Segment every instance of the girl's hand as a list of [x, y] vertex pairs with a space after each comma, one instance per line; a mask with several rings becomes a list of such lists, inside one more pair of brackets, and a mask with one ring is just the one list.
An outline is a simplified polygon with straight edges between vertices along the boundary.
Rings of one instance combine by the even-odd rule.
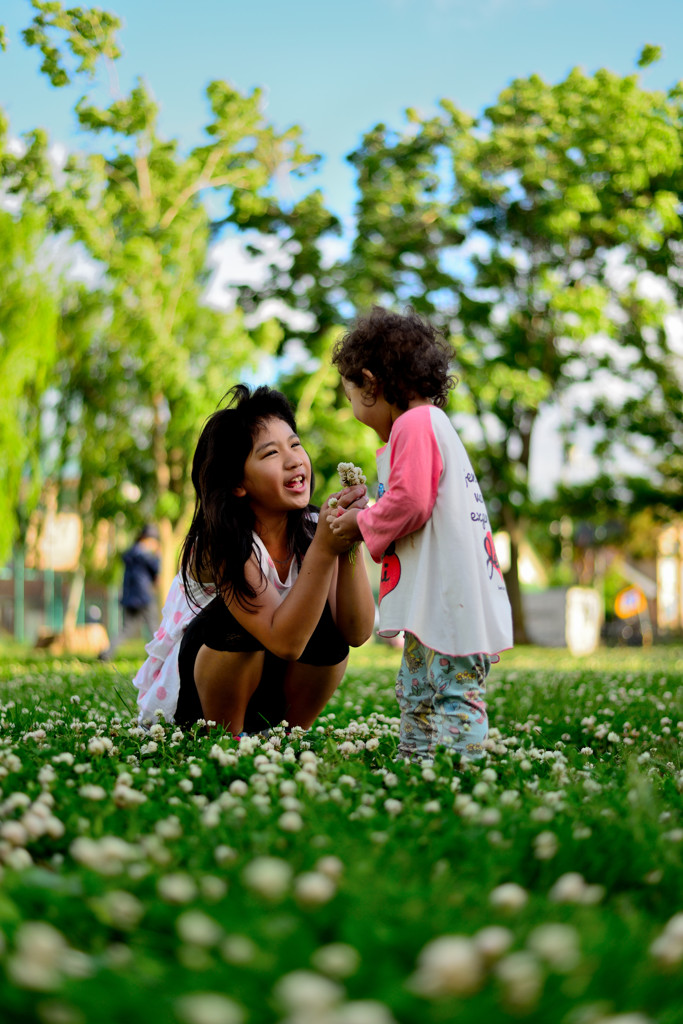
[[344, 542], [349, 546], [363, 539], [361, 532], [357, 524], [358, 508], [349, 508], [340, 513], [339, 509], [327, 513], [326, 517], [329, 528], [335, 537]]
[[340, 505], [331, 509], [328, 504], [329, 499], [321, 506], [315, 537], [315, 542], [323, 546], [330, 553], [336, 556], [346, 553], [353, 544], [338, 532], [333, 532], [330, 526], [330, 521], [343, 511]]

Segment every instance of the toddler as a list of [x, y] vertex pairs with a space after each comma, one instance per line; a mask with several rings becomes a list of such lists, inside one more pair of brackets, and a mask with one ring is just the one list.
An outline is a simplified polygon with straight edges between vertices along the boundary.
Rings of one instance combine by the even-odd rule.
[[511, 610], [496, 553], [484, 499], [462, 443], [443, 409], [454, 380], [449, 373], [451, 350], [433, 327], [409, 310], [404, 316], [376, 307], [336, 344], [333, 356], [356, 419], [374, 430], [384, 445], [377, 451], [378, 501], [371, 508], [328, 511], [330, 528], [348, 543], [363, 539], [375, 561], [381, 563], [379, 635], [391, 637], [404, 630], [404, 651], [396, 686], [401, 715], [399, 756], [409, 759], [430, 758], [439, 744], [470, 758], [481, 758], [488, 729], [484, 684], [491, 664], [499, 652], [512, 646]]

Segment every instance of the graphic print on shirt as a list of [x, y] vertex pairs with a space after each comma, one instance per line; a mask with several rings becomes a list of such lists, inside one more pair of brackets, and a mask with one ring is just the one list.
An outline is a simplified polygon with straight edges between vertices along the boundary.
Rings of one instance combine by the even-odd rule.
[[504, 579], [495, 549], [492, 533], [489, 528], [489, 519], [481, 492], [475, 475], [471, 470], [465, 470], [465, 487], [472, 499], [475, 507], [470, 513], [470, 519], [473, 524], [480, 525], [485, 533], [483, 544], [486, 560], [486, 567], [489, 580], [493, 579], [494, 570], [498, 572], [504, 588]]
[[395, 552], [395, 543], [392, 542], [383, 555], [380, 580], [379, 597], [379, 603], [381, 604], [383, 598], [389, 593], [396, 588], [400, 580], [401, 574], [401, 564], [399, 559]]
[[495, 549], [492, 533], [489, 531], [486, 536], [484, 543], [487, 559], [487, 567], [489, 571], [489, 579], [492, 579], [494, 570], [498, 572], [502, 581], [504, 578]]

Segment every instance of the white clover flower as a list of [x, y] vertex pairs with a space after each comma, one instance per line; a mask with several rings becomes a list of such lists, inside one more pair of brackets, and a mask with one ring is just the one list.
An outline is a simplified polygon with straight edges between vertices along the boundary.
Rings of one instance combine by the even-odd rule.
[[245, 1011], [238, 1003], [220, 993], [208, 992], [196, 992], [182, 996], [176, 1000], [174, 1004], [177, 1016], [186, 1024], [242, 1024], [245, 1019]]
[[20, 925], [15, 938], [16, 952], [9, 960], [7, 966], [9, 977], [18, 987], [41, 991], [50, 991], [60, 985], [62, 964], [68, 948], [64, 935], [48, 923], [28, 921]]
[[6, 851], [0, 851], [5, 866], [9, 869], [15, 871], [23, 871], [33, 866], [33, 860], [28, 850], [22, 847], [13, 847]]
[[317, 949], [311, 957], [311, 961], [314, 967], [323, 974], [330, 975], [334, 978], [342, 979], [354, 975], [360, 966], [361, 960], [360, 953], [353, 947], [344, 943], [331, 943]]
[[24, 847], [29, 838], [29, 834], [25, 826], [18, 821], [13, 820], [3, 823], [0, 827], [0, 837], [12, 845], [19, 847]]
[[403, 804], [399, 799], [389, 798], [384, 801], [384, 808], [391, 817], [397, 816], [403, 810]]
[[104, 800], [107, 796], [107, 792], [102, 786], [94, 784], [85, 784], [79, 788], [78, 792], [80, 797], [83, 799], [93, 801], [99, 801]]
[[241, 779], [234, 779], [228, 787], [228, 792], [234, 796], [245, 796], [248, 792], [248, 783]]
[[489, 895], [489, 901], [492, 906], [505, 911], [517, 911], [526, 905], [529, 897], [528, 892], [518, 884], [513, 882], [508, 882], [500, 885], [493, 889]]
[[620, 1014], [601, 1017], [596, 1020], [595, 1024], [653, 1024], [652, 1019], [638, 1012], [630, 1013]]
[[113, 800], [117, 807], [124, 808], [137, 806], [146, 802], [148, 797], [145, 794], [126, 785], [117, 784], [114, 789], [112, 796]]
[[89, 739], [87, 747], [88, 753], [92, 755], [107, 754], [112, 752], [114, 747], [113, 743], [108, 737], [98, 736], [94, 736]]
[[237, 858], [237, 854], [234, 849], [224, 844], [221, 844], [214, 849], [214, 857], [217, 863], [222, 866], [234, 862]]
[[65, 764], [69, 766], [73, 765], [75, 759], [73, 754], [69, 752], [64, 752], [60, 754], [53, 757], [52, 760], [53, 764]]
[[408, 981], [408, 987], [419, 994], [429, 998], [440, 998], [446, 996], [462, 996], [472, 994], [480, 988], [484, 978], [483, 960], [477, 947], [470, 937], [458, 935], [444, 935], [427, 944], [419, 954], [416, 971]]
[[181, 940], [189, 944], [204, 947], [210, 947], [218, 944], [223, 936], [223, 930], [215, 920], [200, 910], [190, 910], [181, 914], [176, 921], [176, 929]]
[[317, 1014], [322, 1015], [339, 1003], [343, 997], [344, 992], [343, 988], [329, 979], [308, 970], [296, 970], [280, 978], [274, 987], [273, 993], [277, 1001], [287, 1010], [295, 1014], [308, 1015], [312, 1018]]
[[53, 765], [49, 764], [44, 764], [38, 772], [38, 782], [43, 786], [47, 786], [54, 782], [57, 776], [57, 772]]
[[327, 876], [334, 881], [337, 881], [343, 873], [344, 869], [344, 865], [340, 858], [334, 855], [328, 855], [319, 859], [315, 866], [315, 870]]
[[101, 920], [118, 928], [127, 930], [135, 928], [145, 913], [145, 908], [142, 902], [132, 894], [123, 890], [110, 890], [101, 897], [93, 901], [93, 906]]
[[574, 872], [569, 872], [560, 876], [549, 891], [548, 896], [553, 902], [573, 904], [594, 905], [601, 901], [605, 891], [602, 885], [588, 885], [580, 873]]
[[316, 907], [326, 903], [336, 895], [336, 887], [333, 881], [326, 875], [316, 871], [310, 871], [297, 876], [294, 883], [294, 894], [299, 903], [307, 907]]
[[651, 956], [664, 968], [674, 967], [683, 962], [683, 912], [679, 912], [668, 921], [662, 933], [651, 944], [649, 950]]
[[253, 941], [245, 936], [233, 934], [228, 936], [220, 943], [220, 951], [223, 958], [226, 962], [236, 965], [245, 965], [252, 962], [257, 954], [258, 950]]
[[282, 814], [278, 820], [279, 827], [285, 831], [290, 832], [299, 832], [303, 827], [304, 823], [300, 814], [295, 811], [287, 811]]
[[546, 923], [535, 928], [531, 933], [527, 942], [528, 948], [541, 959], [546, 961], [552, 969], [560, 973], [570, 972], [580, 961], [580, 949], [578, 932], [571, 925], [560, 923]]
[[545, 831], [535, 835], [533, 843], [535, 857], [540, 860], [549, 860], [553, 858], [557, 852], [559, 845], [556, 834], [550, 831]]
[[292, 879], [293, 872], [289, 864], [280, 858], [262, 856], [256, 858], [246, 865], [242, 873], [242, 878], [245, 884], [251, 889], [267, 899], [276, 900], [282, 898], [289, 889]]
[[166, 875], [160, 877], [157, 883], [157, 891], [160, 897], [168, 903], [177, 904], [183, 904], [191, 902], [197, 895], [197, 888], [196, 884], [190, 875], [179, 872]]
[[539, 999], [544, 981], [543, 973], [536, 958], [531, 952], [522, 951], [509, 954], [497, 963], [494, 969], [494, 973], [502, 985], [506, 1001], [515, 1009], [526, 1010], [532, 1008]]
[[334, 1010], [330, 1019], [330, 1024], [396, 1024], [395, 1018], [384, 1004], [374, 1000], [359, 1000], [346, 1003]]
[[351, 462], [340, 462], [337, 467], [342, 487], [349, 487], [366, 483], [366, 477], [360, 468], [356, 466]]
[[514, 941], [514, 935], [509, 929], [502, 926], [492, 925], [481, 929], [472, 937], [477, 949], [486, 962], [490, 963], [498, 959], [506, 953]]
[[223, 899], [227, 892], [228, 887], [227, 884], [223, 879], [213, 875], [206, 875], [201, 877], [199, 881], [201, 892], [205, 899], [212, 902], [217, 902]]

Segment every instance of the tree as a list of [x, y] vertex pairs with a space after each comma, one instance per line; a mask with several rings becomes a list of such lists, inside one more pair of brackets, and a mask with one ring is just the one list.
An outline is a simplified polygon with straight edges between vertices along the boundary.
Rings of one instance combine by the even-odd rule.
[[[57, 353], [58, 286], [48, 287], [35, 264], [46, 236], [45, 214], [28, 203], [17, 213], [0, 208], [0, 378], [2, 382], [2, 401], [0, 405], [0, 563], [4, 563], [18, 535], [25, 530], [29, 515], [39, 496], [42, 473], [40, 454], [41, 444], [40, 402], [49, 384]], [[5, 150], [6, 125], [0, 114], [0, 158]]]
[[409, 111], [407, 128], [400, 134], [378, 125], [350, 158], [359, 173], [358, 229], [349, 265], [348, 292], [357, 304], [408, 302], [437, 321], [454, 340], [460, 384], [454, 400], [455, 419], [463, 426], [494, 515], [511, 536], [512, 564], [506, 580], [513, 606], [517, 641], [526, 639], [516, 559], [520, 539], [534, 510], [529, 493], [529, 467], [533, 433], [541, 410], [562, 396], [570, 412], [566, 426], [567, 444], [580, 421], [595, 426], [595, 451], [605, 459], [619, 447], [665, 434], [671, 444], [681, 432], [680, 369], [664, 326], [665, 304], [644, 290], [641, 272], [648, 267], [664, 279], [673, 262], [665, 250], [676, 245], [680, 229], [678, 193], [670, 186], [681, 165], [681, 118], [675, 90], [669, 95], [644, 90], [635, 75], [622, 78], [602, 69], [590, 77], [575, 69], [564, 80], [550, 87], [537, 76], [512, 82], [477, 123], [445, 100], [438, 116], [426, 120]]
[[191, 493], [189, 478], [192, 452], [201, 424], [233, 381], [277, 345], [280, 331], [271, 322], [249, 332], [239, 311], [228, 313], [208, 307], [204, 300], [211, 225], [205, 200], [222, 201], [234, 221], [267, 207], [277, 174], [284, 166], [302, 174], [315, 160], [303, 151], [296, 127], [280, 134], [263, 119], [259, 90], [245, 97], [225, 82], [213, 82], [206, 88], [210, 114], [205, 143], [182, 155], [176, 141], [159, 137], [156, 106], [141, 79], [126, 96], [119, 92], [115, 72], [118, 20], [109, 13], [87, 8], [63, 9], [61, 3], [32, 0], [35, 15], [23, 38], [43, 53], [42, 68], [56, 88], [106, 67], [114, 101], [98, 106], [91, 90], [75, 106], [80, 129], [99, 140], [90, 155], [73, 154], [58, 171], [50, 164], [47, 135], [38, 129], [27, 136], [25, 153], [18, 157], [5, 156], [2, 169], [11, 191], [41, 203], [48, 214], [51, 229], [80, 244], [101, 271], [99, 287], [80, 291], [63, 313], [59, 373], [63, 455], [79, 463], [79, 506], [91, 528], [99, 518], [120, 515], [128, 507], [122, 491], [139, 490], [138, 518], [157, 518], [162, 534], [166, 584], [172, 575], [178, 541], [184, 532]]

